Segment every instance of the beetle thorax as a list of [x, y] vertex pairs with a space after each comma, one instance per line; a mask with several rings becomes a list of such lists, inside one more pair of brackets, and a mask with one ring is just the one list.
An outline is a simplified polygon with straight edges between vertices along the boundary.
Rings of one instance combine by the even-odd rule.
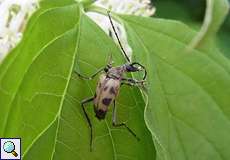
[[120, 79], [122, 78], [123, 74], [125, 71], [123, 66], [118, 66], [120, 67], [114, 67], [110, 68], [108, 72], [107, 71], [107, 75], [109, 78]]

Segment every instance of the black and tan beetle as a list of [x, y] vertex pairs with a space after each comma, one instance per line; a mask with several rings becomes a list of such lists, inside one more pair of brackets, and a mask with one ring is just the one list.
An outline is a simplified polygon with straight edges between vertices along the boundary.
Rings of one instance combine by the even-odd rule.
[[[90, 149], [92, 152], [92, 137], [93, 139], [92, 130], [92, 125], [89, 117], [84, 107], [86, 103], [93, 102], [95, 115], [99, 120], [105, 119], [105, 117], [110, 105], [113, 103], [112, 124], [115, 128], [116, 127], [124, 126], [138, 141], [139, 139], [135, 133], [123, 122], [124, 123], [117, 123], [116, 120], [116, 111], [115, 100], [118, 95], [120, 88], [123, 84], [131, 86], [143, 86], [144, 83], [146, 78], [147, 74], [146, 70], [144, 66], [137, 62], [131, 62], [122, 46], [114, 27], [109, 11], [108, 10], [108, 15], [111, 25], [119, 44], [122, 51], [127, 61], [127, 63], [123, 65], [114, 67], [113, 68], [112, 63], [111, 56], [109, 62], [106, 67], [100, 69], [90, 77], [86, 77], [75, 71], [76, 74], [81, 78], [89, 80], [93, 79], [96, 75], [103, 71], [105, 72], [100, 76], [100, 77], [99, 81], [97, 85], [96, 92], [94, 96], [83, 100], [81, 103], [82, 108], [90, 128]], [[140, 71], [144, 71], [143, 79], [141, 80], [137, 80], [130, 78], [125, 78], [124, 79], [123, 74], [127, 72], [137, 72]]]

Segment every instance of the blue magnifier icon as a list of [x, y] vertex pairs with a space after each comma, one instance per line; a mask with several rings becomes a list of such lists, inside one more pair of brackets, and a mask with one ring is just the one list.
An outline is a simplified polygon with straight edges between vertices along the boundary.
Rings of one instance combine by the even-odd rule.
[[16, 158], [18, 155], [15, 150], [15, 146], [13, 142], [9, 141], [8, 141], [4, 143], [3, 148], [5, 152], [13, 154]]

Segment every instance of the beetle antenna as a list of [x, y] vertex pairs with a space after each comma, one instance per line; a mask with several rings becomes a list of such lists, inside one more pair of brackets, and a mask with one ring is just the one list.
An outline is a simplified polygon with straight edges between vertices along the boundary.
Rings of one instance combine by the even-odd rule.
[[115, 34], [116, 38], [118, 41], [120, 47], [123, 53], [124, 54], [127, 61], [130, 62], [130, 60], [125, 51], [124, 48], [123, 48], [117, 33], [115, 29], [114, 25], [112, 21], [112, 19], [110, 15], [110, 11], [107, 11], [108, 16], [113, 30]]

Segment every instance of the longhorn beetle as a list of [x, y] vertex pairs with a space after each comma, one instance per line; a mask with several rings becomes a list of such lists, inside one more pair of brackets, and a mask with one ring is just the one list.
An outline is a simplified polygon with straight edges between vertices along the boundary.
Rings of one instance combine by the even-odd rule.
[[[82, 108], [90, 129], [90, 151], [92, 151], [92, 137], [93, 139], [92, 130], [92, 125], [89, 117], [85, 109], [85, 104], [90, 103], [88, 102], [93, 102], [95, 115], [99, 120], [105, 119], [106, 114], [110, 105], [113, 103], [112, 120], [112, 125], [115, 127], [119, 127], [124, 126], [138, 141], [139, 139], [137, 136], [124, 122], [120, 123], [116, 123], [116, 109], [115, 100], [118, 95], [121, 85], [138, 86], [143, 85], [146, 79], [147, 73], [147, 72], [144, 66], [137, 62], [131, 62], [124, 49], [119, 39], [118, 35], [116, 31], [110, 15], [110, 14], [109, 10], [107, 13], [113, 30], [120, 47], [127, 61], [127, 63], [120, 66], [113, 67], [111, 57], [106, 67], [100, 69], [95, 73], [92, 76], [88, 77], [82, 75], [76, 71], [75, 72], [79, 77], [85, 79], [89, 80], [93, 79], [96, 75], [103, 71], [104, 71], [104, 74], [101, 74], [99, 81], [97, 85], [96, 92], [94, 96], [83, 100], [81, 103]], [[138, 72], [140, 71], [144, 71], [143, 79], [142, 80], [138, 80], [130, 78], [126, 78], [122, 75], [127, 72]]]

